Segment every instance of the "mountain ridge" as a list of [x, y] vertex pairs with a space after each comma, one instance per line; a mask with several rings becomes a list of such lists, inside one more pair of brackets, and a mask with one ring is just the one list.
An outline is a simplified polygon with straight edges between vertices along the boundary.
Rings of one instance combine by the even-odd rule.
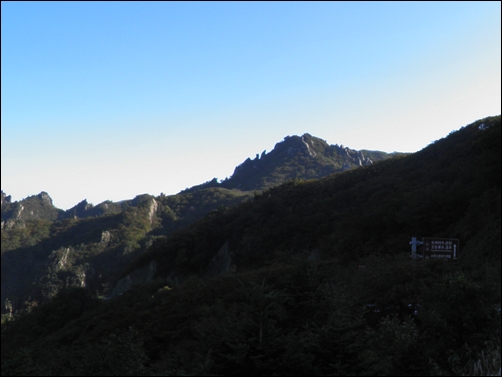
[[[500, 116], [477, 121], [433, 143], [419, 152], [399, 159], [388, 159], [377, 164], [332, 175], [311, 182], [293, 181], [271, 189], [255, 196], [253, 203], [247, 203], [247, 211], [242, 210], [237, 219], [231, 220], [233, 211], [229, 210], [226, 221], [230, 224], [235, 222], [245, 229], [260, 229], [260, 237], [230, 226], [228, 230], [219, 222], [217, 229], [210, 225], [210, 219], [202, 219], [197, 225], [205, 222], [209, 229], [198, 235], [191, 230], [191, 239], [181, 237], [185, 250], [192, 250], [187, 257], [178, 256], [179, 248], [172, 236], [169, 241], [163, 239], [149, 258], [166, 258], [166, 263], [159, 263], [159, 273], [169, 274], [173, 271], [162, 270], [163, 266], [176, 266], [176, 260], [195, 260], [199, 251], [205, 253], [211, 243], [214, 254], [228, 241], [230, 249], [244, 261], [250, 258], [245, 254], [262, 247], [261, 243], [266, 241], [268, 249], [285, 251], [289, 248], [297, 249], [303, 247], [312, 250], [317, 248], [329, 254], [335, 250], [352, 249], [368, 250], [359, 255], [364, 255], [371, 250], [371, 238], [359, 230], [367, 227], [362, 219], [379, 224], [373, 240], [382, 249], [395, 247], [383, 236], [387, 229], [401, 229], [406, 223], [410, 234], [414, 231], [417, 236], [447, 236], [445, 225], [438, 225], [434, 232], [434, 223], [442, 224], [446, 221], [455, 222], [455, 216], [462, 218], [465, 204], [477, 196], [471, 178], [484, 174], [485, 185], [491, 182], [495, 186], [500, 186], [500, 175], [492, 166], [500, 166], [500, 157], [493, 153], [483, 157], [472, 157], [486, 152], [469, 139], [469, 134], [480, 139], [488, 132], [493, 133], [500, 132]], [[401, 207], [410, 207], [408, 203], [416, 202], [429, 212], [433, 207], [442, 208], [445, 213], [427, 218], [419, 217], [407, 219], [403, 218]], [[381, 217], [363, 210], [368, 197], [375, 196], [375, 189], [387, 201], [394, 202], [401, 197], [401, 202], [379, 211]], [[338, 223], [345, 232], [355, 233], [350, 242], [345, 244], [339, 240], [348, 239], [343, 234], [336, 232], [337, 236], [329, 235], [333, 231], [324, 224]], [[178, 267], [185, 275], [204, 271], [203, 264], [197, 267], [179, 263]], [[317, 233], [318, 240], [306, 238], [288, 228], [289, 215], [292, 229], [311, 229], [309, 238]], [[463, 194], [462, 199], [451, 199], [459, 195], [447, 196], [453, 190], [465, 191], [470, 187], [472, 197]], [[338, 192], [338, 196], [347, 196], [347, 202], [357, 203], [357, 207], [350, 209], [341, 199], [337, 200], [331, 192]], [[427, 190], [423, 190], [420, 176], [430, 176], [431, 183]], [[317, 213], [308, 213], [299, 203], [311, 202]], [[147, 252], [139, 258], [138, 267], [150, 263]], [[340, 258], [350, 260], [358, 259], [358, 255], [342, 254]], [[376, 186], [365, 183], [383, 176]], [[294, 234], [293, 240], [283, 237], [281, 233]], [[206, 266], [211, 259], [207, 254], [203, 259]], [[198, 247], [194, 240], [204, 240]], [[417, 198], [405, 192], [416, 192]], [[412, 214], [416, 210], [411, 207], [407, 210]], [[494, 139], [492, 148], [498, 148]], [[331, 204], [325, 206], [321, 205], [323, 201]], [[464, 150], [460, 145], [470, 146]], [[348, 194], [357, 189], [357, 194]], [[258, 212], [252, 216], [252, 209]], [[479, 165], [479, 161], [484, 161], [484, 165]], [[173, 251], [172, 257], [166, 257]], [[259, 220], [252, 220], [255, 215]], [[401, 174], [393, 172], [390, 167]], [[487, 196], [484, 201], [491, 200]]]
[[248, 158], [235, 168], [232, 176], [220, 182], [215, 178], [203, 184], [194, 186], [181, 192], [187, 192], [196, 190], [201, 188], [218, 187], [248, 191], [261, 190], [267, 189], [291, 179], [317, 179], [333, 173], [343, 171], [362, 166], [370, 165], [374, 162], [393, 157], [406, 155], [406, 153], [396, 152], [390, 153], [368, 150], [354, 150], [339, 144], [330, 145], [322, 139], [306, 133], [301, 136], [287, 136], [281, 141], [276, 143], [272, 151], [268, 152], [264, 151], [253, 159]]
[[[6, 300], [2, 323], [2, 374], [68, 375], [77, 368], [91, 375], [117, 375], [117, 365], [128, 365], [132, 374], [160, 375], [466, 375], [472, 361], [489, 354], [500, 359], [500, 321], [501, 117], [482, 118], [432, 143], [419, 152], [327, 176], [317, 180], [293, 179], [273, 188], [253, 193], [238, 205], [220, 206], [206, 215], [177, 228], [179, 217], [196, 213], [193, 203], [204, 202], [209, 208], [224, 200], [239, 202], [241, 190], [217, 188], [205, 188], [169, 197], [141, 196], [121, 214], [60, 221], [26, 220], [26, 228], [14, 228], [2, 233], [2, 244], [16, 241], [17, 236], [43, 235], [23, 247], [2, 252], [2, 292], [20, 279], [6, 279], [14, 268], [21, 278], [32, 261], [46, 267], [27, 275], [31, 297], [23, 303]], [[415, 261], [410, 258], [410, 237], [456, 238], [461, 243], [459, 264], [437, 259]], [[53, 296], [45, 305], [34, 300], [33, 275], [40, 291]], [[500, 366], [483, 364], [496, 374]], [[106, 274], [114, 274], [115, 279], [104, 281]], [[114, 284], [105, 290], [100, 284]], [[303, 155], [310, 155], [304, 146]]]
[[[236, 167], [231, 177], [219, 182], [217, 178], [207, 182], [182, 190], [177, 194], [191, 192], [205, 188], [219, 187], [226, 189], [238, 189], [242, 191], [250, 191], [263, 190], [282, 183], [289, 179], [311, 179], [320, 178], [332, 173], [370, 164], [383, 159], [406, 154], [398, 152], [390, 153], [377, 151], [353, 150], [342, 145], [328, 145], [326, 141], [306, 133], [301, 136], [286, 136], [283, 141], [276, 143], [274, 149], [268, 153], [264, 151], [253, 160], [249, 158]], [[134, 199], [115, 202], [107, 200], [94, 206], [85, 199], [65, 211], [54, 206], [51, 197], [45, 191], [14, 202], [2, 189], [1, 193], [2, 203], [2, 226], [10, 227], [18, 220], [38, 219], [54, 221], [70, 218], [83, 218], [121, 212], [125, 208], [131, 204]]]
[[[2, 246], [19, 242], [27, 244], [2, 253], [2, 295], [12, 286], [26, 282], [26, 296], [7, 294], [2, 316], [2, 374], [33, 375], [68, 375], [77, 370], [90, 375], [117, 375], [117, 365], [127, 365], [131, 374], [174, 375], [467, 375], [474, 360], [500, 357], [501, 207], [501, 117], [482, 118], [410, 155], [382, 161], [315, 180], [292, 179], [280, 185], [254, 193], [239, 204], [241, 191], [212, 187], [169, 197], [140, 196], [125, 211], [113, 215], [51, 222], [43, 220], [26, 221], [26, 228], [15, 228], [2, 232]], [[437, 259], [414, 261], [410, 256], [410, 237], [458, 238], [461, 254], [458, 265]], [[222, 206], [176, 229], [178, 219], [219, 204], [224, 199], [235, 205]], [[484, 366], [495, 374], [501, 367], [496, 363]], [[38, 300], [45, 295], [52, 298], [45, 303]], [[19, 276], [9, 275], [13, 269]]]
[[[361, 152], [337, 146], [329, 146], [324, 140], [305, 134], [301, 136], [287, 136], [268, 153], [264, 151], [259, 161], [247, 160], [237, 167], [231, 178], [219, 183], [216, 179], [180, 192], [174, 195], [158, 195], [141, 194], [132, 199], [117, 202], [105, 201], [94, 206], [85, 199], [66, 211], [56, 208], [47, 191], [14, 202], [5, 192], [1, 191], [2, 267], [2, 281], [1, 300], [11, 297], [14, 310], [27, 300], [43, 302], [49, 299], [62, 287], [72, 284], [94, 287], [103, 294], [108, 295], [117, 283], [117, 275], [136, 256], [148, 248], [155, 240], [185, 227], [207, 215], [253, 199], [257, 193], [293, 178], [298, 179], [322, 177], [336, 170], [354, 168], [360, 165], [373, 163]], [[383, 152], [372, 152], [375, 160], [394, 156]], [[21, 287], [29, 285], [32, 293]]]

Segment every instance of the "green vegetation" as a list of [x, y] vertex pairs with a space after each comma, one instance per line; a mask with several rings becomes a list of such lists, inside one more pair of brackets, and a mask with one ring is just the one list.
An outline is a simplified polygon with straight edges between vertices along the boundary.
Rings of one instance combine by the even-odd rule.
[[[26, 306], [14, 317], [7, 308], [2, 318], [2, 375], [408, 375], [500, 375], [500, 338], [501, 268], [500, 263], [501, 129], [500, 116], [479, 120], [409, 156], [401, 156], [315, 180], [294, 179], [274, 188], [252, 194], [214, 186], [215, 182], [172, 196], [139, 196], [118, 213], [94, 218], [64, 220], [43, 225], [48, 229], [36, 232], [12, 228], [2, 237], [2, 287], [4, 291], [4, 261], [40, 260], [47, 278], [41, 284], [54, 299], [44, 304]], [[78, 286], [79, 269], [88, 262], [96, 276], [114, 276], [114, 280], [96, 279], [103, 286], [151, 264], [155, 260], [157, 267], [154, 280], [135, 287], [114, 300], [98, 300], [104, 290], [95, 285]], [[457, 237], [460, 241], [460, 264], [451, 264], [442, 260], [411, 261], [409, 242], [412, 237]], [[216, 278], [206, 279], [209, 266], [219, 259], [227, 267]], [[23, 234], [36, 234], [31, 242], [24, 241]], [[60, 281], [52, 292], [46, 284]], [[20, 270], [17, 277], [33, 276]], [[10, 299], [5, 308], [17, 307]]]
[[[215, 188], [171, 196], [161, 196], [157, 198], [150, 195], [139, 195], [135, 199], [119, 204], [106, 202], [94, 207], [84, 201], [71, 210], [72, 214], [85, 214], [83, 218], [71, 217], [53, 221], [35, 218], [12, 222], [12, 226], [2, 228], [2, 313], [8, 313], [4, 302], [8, 299], [14, 312], [25, 312], [33, 306], [46, 302], [64, 288], [85, 286], [102, 297], [108, 296], [119, 278], [118, 274], [138, 255], [144, 251], [159, 237], [168, 235], [175, 230], [181, 228], [212, 211], [217, 211], [252, 198], [252, 194], [234, 190]], [[88, 216], [89, 213], [103, 207], [107, 211], [98, 216]], [[7, 207], [11, 205], [17, 207], [17, 203], [7, 203]], [[38, 197], [29, 197], [31, 202]]]
[[301, 136], [289, 136], [275, 146], [274, 150], [269, 153], [264, 153], [253, 160], [249, 158], [236, 168], [234, 174], [229, 178], [218, 184], [215, 180], [206, 183], [206, 186], [230, 188], [238, 188], [242, 190], [261, 190], [273, 187], [293, 179], [318, 179], [333, 173], [368, 165], [374, 162], [392, 157], [400, 156], [405, 154], [389, 154], [377, 151], [356, 151], [339, 145], [328, 145], [324, 140], [314, 137], [308, 134]]

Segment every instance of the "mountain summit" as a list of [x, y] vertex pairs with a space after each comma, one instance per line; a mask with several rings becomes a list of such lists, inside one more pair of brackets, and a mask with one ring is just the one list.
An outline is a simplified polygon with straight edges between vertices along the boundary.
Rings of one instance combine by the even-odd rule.
[[243, 191], [267, 189], [282, 183], [290, 179], [318, 179], [330, 174], [355, 168], [361, 166], [370, 165], [374, 162], [399, 155], [399, 153], [387, 153], [379, 151], [355, 150], [336, 144], [331, 146], [324, 140], [306, 133], [301, 136], [286, 136], [283, 141], [277, 143], [272, 151], [268, 153], [264, 151], [253, 159], [249, 158], [236, 167], [231, 177], [219, 183], [216, 178], [202, 185], [192, 187], [189, 191], [210, 187], [220, 187], [228, 189], [236, 188]]

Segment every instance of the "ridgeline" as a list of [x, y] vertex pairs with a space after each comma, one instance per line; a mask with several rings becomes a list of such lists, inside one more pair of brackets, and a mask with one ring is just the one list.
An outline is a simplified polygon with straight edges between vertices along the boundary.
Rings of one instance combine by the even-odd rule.
[[[307, 134], [286, 139], [271, 152], [243, 163], [226, 182], [211, 181], [174, 196], [141, 196], [109, 213], [80, 218], [86, 209], [75, 210], [72, 218], [50, 217], [24, 220], [11, 203], [4, 208], [13, 221], [2, 228], [2, 299], [5, 303], [2, 318], [2, 375], [467, 375], [500, 373], [501, 189], [501, 133], [500, 116], [481, 119], [410, 155], [398, 155], [380, 161], [368, 152], [352, 152], [340, 146], [330, 146]], [[409, 243], [412, 237], [458, 238], [460, 245], [459, 264], [436, 259], [412, 261]], [[302, 161], [304, 171], [290, 172], [287, 161]], [[336, 162], [343, 153], [351, 160]], [[36, 289], [25, 286], [31, 280]], [[20, 297], [15, 304], [9, 297]]]

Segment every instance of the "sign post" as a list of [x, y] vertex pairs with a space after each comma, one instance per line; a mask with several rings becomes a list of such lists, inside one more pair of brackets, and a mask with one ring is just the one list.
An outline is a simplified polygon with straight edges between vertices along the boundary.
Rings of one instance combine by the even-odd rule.
[[412, 237], [412, 242], [411, 240], [410, 244], [412, 248], [412, 253], [411, 255], [414, 261], [418, 257], [422, 258], [422, 256], [418, 254], [417, 253], [417, 246], [419, 246], [423, 244], [423, 242], [416, 239], [416, 237]]
[[460, 250], [459, 245], [459, 240], [451, 238], [423, 238], [423, 259], [440, 258], [454, 262], [458, 263]]

